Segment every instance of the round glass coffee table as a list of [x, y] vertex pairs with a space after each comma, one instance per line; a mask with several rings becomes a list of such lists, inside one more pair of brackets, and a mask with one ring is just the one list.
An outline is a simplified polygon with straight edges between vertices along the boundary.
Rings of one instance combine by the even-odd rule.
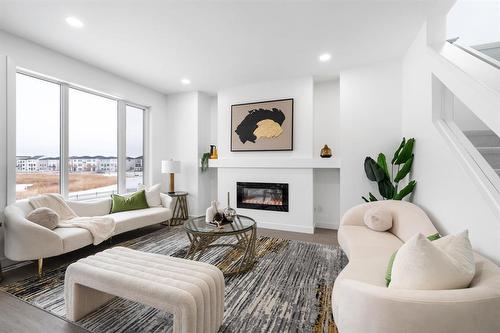
[[[227, 266], [227, 270], [222, 269], [225, 276], [229, 276], [239, 274], [250, 270], [254, 264], [255, 258], [256, 226], [256, 221], [247, 216], [237, 215], [232, 223], [223, 225], [219, 228], [216, 226], [205, 222], [205, 216], [198, 217], [189, 219], [184, 225], [185, 230], [191, 243], [190, 247], [185, 258], [198, 261], [209, 248], [226, 247], [237, 249], [237, 253], [233, 253], [225, 259], [230, 260], [230, 264]], [[236, 243], [216, 242], [218, 239], [225, 237], [236, 237]]]

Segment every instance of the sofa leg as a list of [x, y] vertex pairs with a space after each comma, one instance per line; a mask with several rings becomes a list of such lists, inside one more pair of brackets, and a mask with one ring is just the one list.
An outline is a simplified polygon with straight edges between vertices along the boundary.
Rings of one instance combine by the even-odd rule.
[[43, 258], [39, 258], [41, 259], [38, 259], [38, 277], [40, 277], [41, 278], [43, 274]]

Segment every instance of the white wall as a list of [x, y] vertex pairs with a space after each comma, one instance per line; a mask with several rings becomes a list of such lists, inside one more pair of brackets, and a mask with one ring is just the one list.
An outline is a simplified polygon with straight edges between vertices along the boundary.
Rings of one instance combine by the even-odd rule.
[[[130, 101], [150, 107], [150, 139], [151, 145], [150, 150], [151, 162], [148, 167], [149, 178], [145, 182], [152, 183], [161, 181], [160, 162], [165, 156], [167, 150], [166, 137], [166, 127], [168, 123], [166, 109], [166, 100], [164, 95], [151, 89], [147, 88], [85, 63], [71, 58], [10, 34], [0, 31], [0, 54], [9, 56], [17, 66], [75, 84], [120, 97]], [[5, 130], [0, 127], [0, 142], [7, 142]], [[5, 87], [0, 84], [0, 100], [4, 103]], [[5, 174], [5, 158], [0, 164], [0, 176]], [[1, 187], [0, 199], [4, 205], [5, 188]], [[3, 257], [3, 245], [0, 241], [0, 258]], [[0, 69], [0, 76], [3, 81], [3, 60]]]
[[363, 202], [360, 196], [366, 196], [369, 190], [380, 198], [376, 186], [369, 181], [365, 174], [363, 165], [365, 157], [369, 155], [376, 159], [379, 152], [384, 152], [389, 161], [401, 140], [401, 63], [397, 61], [377, 64], [340, 72], [340, 138], [342, 146], [341, 152], [342, 164], [340, 172], [340, 209], [341, 215], [350, 208]]
[[[335, 157], [340, 157], [340, 106], [339, 95], [340, 81], [337, 79], [332, 81], [318, 82], [314, 83], [314, 106], [313, 153], [316, 159], [319, 155], [321, 149], [325, 143], [331, 148]], [[338, 229], [340, 217], [339, 205], [340, 199], [340, 171], [337, 169], [315, 169], [313, 173], [314, 183], [314, 221], [316, 227]]]
[[201, 92], [188, 92], [167, 95], [167, 102], [166, 109], [169, 115], [169, 120], [167, 138], [168, 145], [167, 158], [172, 158], [181, 162], [181, 173], [175, 175], [175, 190], [188, 192], [188, 203], [190, 215], [201, 215], [209, 205], [210, 201], [216, 199], [212, 189], [213, 183], [212, 179], [215, 175], [215, 171], [201, 172], [199, 165], [202, 154], [209, 150], [209, 146], [212, 142], [211, 116], [215, 116], [214, 111], [215, 98]]
[[[403, 63], [403, 99], [402, 130], [404, 135], [416, 137], [415, 156], [413, 176], [418, 182], [413, 202], [421, 206], [428, 213], [440, 232], [445, 234], [454, 233], [468, 229], [473, 248], [500, 263], [500, 222], [491, 206], [486, 199], [473, 175], [464, 167], [459, 156], [451, 147], [433, 122], [432, 81], [432, 74], [436, 75], [443, 83], [469, 107], [480, 107], [488, 104], [491, 91], [472, 78], [468, 76], [456, 66], [441, 58], [435, 50], [427, 46], [426, 29], [423, 28], [405, 56]], [[495, 108], [487, 108], [491, 111], [500, 109], [498, 103]]]
[[[216, 97], [200, 93], [198, 101], [198, 144], [197, 159], [199, 161], [204, 153], [210, 151], [210, 144], [214, 143], [214, 136], [215, 132], [212, 128], [215, 124], [214, 117], [216, 120]], [[203, 173], [200, 168], [198, 168], [198, 197], [196, 210], [192, 210], [198, 215], [203, 215], [210, 202], [217, 199], [216, 188], [216, 170], [210, 168]]]
[[[7, 129], [7, 56], [0, 56], [0, 137], [2, 138], [0, 146], [0, 221], [4, 221], [3, 211], [7, 202], [7, 140], [5, 140]], [[3, 249], [4, 245], [3, 238], [3, 230], [0, 230], [0, 258], [3, 257]]]
[[[166, 159], [172, 158], [181, 162], [181, 172], [175, 175], [175, 190], [189, 192], [188, 203], [190, 209], [197, 208], [198, 176], [197, 153], [198, 153], [198, 92], [187, 92], [187, 93], [168, 94], [166, 108], [169, 115], [169, 122], [168, 127], [166, 127], [168, 147]], [[167, 177], [165, 183], [167, 187], [169, 181]]]
[[[307, 77], [281, 81], [266, 82], [225, 89], [218, 92], [218, 117], [217, 126], [219, 155], [219, 159], [230, 158], [248, 159], [255, 158], [282, 158], [284, 164], [291, 158], [313, 158], [314, 131], [313, 104], [313, 81], [311, 77]], [[241, 209], [237, 209], [238, 213], [254, 217], [260, 227], [310, 233], [314, 232], [313, 196], [313, 169], [279, 169], [219, 168], [217, 177], [218, 189], [218, 199], [225, 208], [227, 200], [227, 192], [231, 193], [231, 206], [236, 207], [236, 181], [259, 182], [289, 183], [289, 212], [277, 212]], [[231, 105], [243, 103], [279, 99], [294, 98], [294, 150], [289, 152], [230, 152], [230, 133]]]
[[[222, 90], [218, 92], [218, 119], [217, 123], [218, 131], [218, 137], [219, 158], [246, 158], [275, 157], [312, 158], [313, 154], [313, 137], [311, 134], [313, 130], [313, 82], [312, 77], [308, 77], [282, 81], [264, 82], [256, 84], [234, 87]], [[294, 98], [294, 127], [293, 131], [294, 143], [293, 151], [273, 152], [230, 152], [230, 135], [231, 105], [244, 103], [271, 100], [284, 99], [286, 98]]]

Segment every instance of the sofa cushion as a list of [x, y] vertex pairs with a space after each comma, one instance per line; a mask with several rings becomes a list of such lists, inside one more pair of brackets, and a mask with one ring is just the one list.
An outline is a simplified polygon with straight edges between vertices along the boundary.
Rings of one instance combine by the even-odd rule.
[[52, 230], [56, 228], [59, 222], [59, 216], [56, 212], [49, 208], [45, 207], [41, 207], [35, 209], [29, 213], [26, 217], [26, 219], [32, 222], [42, 226], [48, 229]]
[[91, 234], [88, 230], [82, 228], [78, 228], [56, 228], [53, 230], [63, 241], [63, 249], [64, 253], [72, 251], [83, 247], [88, 245], [93, 244], [93, 238]]
[[112, 201], [111, 213], [115, 213], [125, 211], [137, 210], [142, 209], [149, 208], [146, 198], [145, 191], [141, 190], [130, 195], [126, 195], [124, 196], [115, 194], [111, 195]]
[[152, 186], [149, 186], [151, 187], [145, 189], [145, 193], [147, 202], [149, 207], [158, 207], [162, 206], [161, 195], [160, 196], [161, 190], [161, 184], [156, 184]]
[[151, 208], [115, 213], [108, 215], [113, 218], [116, 223], [115, 230], [115, 234], [119, 234], [127, 231], [140, 228], [146, 226], [156, 224], [167, 221], [171, 218], [171, 210], [166, 208], [160, 207], [155, 207]]
[[364, 216], [364, 223], [371, 229], [375, 231], [383, 232], [389, 230], [392, 226], [392, 215], [390, 210], [375, 206], [367, 210]]
[[428, 290], [458, 289], [467, 288], [474, 276], [475, 269], [472, 248], [467, 235], [467, 231], [459, 234], [445, 237], [432, 243], [421, 234], [417, 234], [402, 246], [395, 257], [392, 273], [392, 278], [389, 288], [405, 289]]
[[[386, 274], [385, 276], [386, 284], [388, 287], [391, 281], [392, 271], [393, 264], [397, 253], [397, 249], [391, 256], [388, 263], [387, 268]], [[434, 241], [440, 239], [441, 237], [439, 233], [437, 233], [427, 236], [427, 239], [430, 241]]]

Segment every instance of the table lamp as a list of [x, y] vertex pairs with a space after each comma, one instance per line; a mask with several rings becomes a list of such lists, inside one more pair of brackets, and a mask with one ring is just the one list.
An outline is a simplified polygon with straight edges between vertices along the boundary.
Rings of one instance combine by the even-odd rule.
[[161, 172], [165, 174], [168, 173], [170, 174], [170, 181], [169, 194], [175, 193], [174, 186], [174, 174], [176, 173], [180, 173], [180, 161], [175, 161], [172, 159], [168, 160], [163, 160], [161, 166]]

